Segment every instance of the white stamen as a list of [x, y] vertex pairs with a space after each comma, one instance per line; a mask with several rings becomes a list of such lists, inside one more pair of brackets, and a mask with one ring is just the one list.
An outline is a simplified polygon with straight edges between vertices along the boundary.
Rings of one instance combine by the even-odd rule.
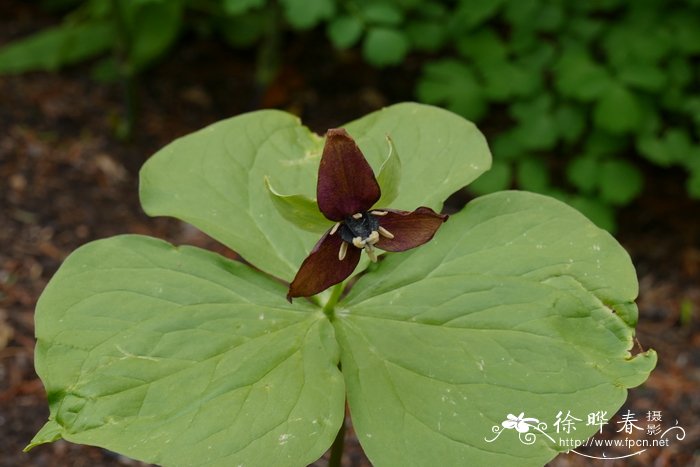
[[375, 252], [372, 246], [368, 244], [364, 247], [365, 251], [372, 262], [376, 263], [377, 261], [377, 257]]
[[383, 227], [381, 226], [378, 227], [379, 234], [389, 239], [393, 239], [395, 236], [389, 231]]
[[348, 244], [348, 243], [344, 241], [342, 241], [339, 251], [338, 258], [341, 262], [346, 256]]
[[376, 244], [379, 240], [379, 233], [376, 231], [372, 231], [370, 235], [367, 240], [367, 244], [368, 242], [371, 246], [372, 245]]
[[332, 228], [330, 232], [330, 235], [334, 235], [337, 231], [340, 226], [341, 223], [339, 222], [337, 222]]
[[354, 219], [358, 219], [362, 218], [362, 213], [355, 213], [357, 214], [353, 214], [352, 216]]
[[388, 211], [371, 211], [371, 215], [372, 214], [376, 216], [384, 216], [388, 214]]
[[362, 248], [365, 246], [365, 242], [358, 236], [359, 237], [354, 237], [352, 241], [353, 245], [358, 248]]

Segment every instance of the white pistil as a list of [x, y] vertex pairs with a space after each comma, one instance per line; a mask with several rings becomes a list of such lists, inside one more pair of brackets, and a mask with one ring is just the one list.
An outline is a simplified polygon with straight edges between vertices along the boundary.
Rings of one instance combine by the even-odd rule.
[[362, 213], [356, 213], [352, 215], [353, 218], [357, 220], [358, 219], [362, 218]]
[[338, 259], [341, 261], [346, 257], [347, 249], [348, 245], [349, 244], [344, 241], [342, 241], [340, 247], [338, 255]]
[[353, 245], [358, 248], [363, 248], [365, 245], [365, 241], [362, 240], [361, 237], [357, 236], [358, 237], [354, 237], [352, 240]]
[[377, 261], [377, 257], [375, 252], [374, 249], [371, 244], [367, 244], [364, 248], [368, 256], [372, 262], [376, 263]]
[[334, 226], [332, 228], [330, 232], [330, 235], [334, 235], [337, 231], [341, 224], [340, 222], [336, 222]]
[[376, 244], [379, 240], [379, 233], [376, 231], [372, 231], [370, 235], [365, 241], [371, 245], [372, 245]]
[[388, 214], [388, 211], [378, 211], [374, 210], [376, 211], [371, 211], [371, 215], [372, 214], [376, 216], [384, 216]]
[[395, 236], [389, 231], [383, 227], [379, 225], [378, 230], [379, 234], [389, 239], [393, 239]]

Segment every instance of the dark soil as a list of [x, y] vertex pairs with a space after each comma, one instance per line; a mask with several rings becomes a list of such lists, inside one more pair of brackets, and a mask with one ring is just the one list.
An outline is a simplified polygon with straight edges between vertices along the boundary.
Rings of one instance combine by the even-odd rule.
[[[125, 112], [122, 88], [119, 84], [101, 84], [90, 79], [87, 65], [56, 73], [34, 73], [16, 77], [0, 77], [0, 466], [91, 466], [144, 465], [97, 448], [60, 442], [42, 446], [27, 454], [20, 452], [49, 415], [44, 390], [33, 369], [33, 311], [39, 294], [68, 253], [90, 240], [123, 233], [140, 233], [208, 248], [232, 257], [232, 253], [193, 228], [173, 219], [148, 219], [140, 208], [137, 195], [137, 171], [148, 156], [171, 140], [217, 120], [261, 107], [281, 108], [299, 115], [311, 128], [319, 132], [394, 102], [411, 99], [417, 64], [409, 63], [396, 70], [379, 71], [366, 67], [354, 53], [338, 54], [319, 46], [313, 34], [296, 39], [285, 48], [284, 64], [275, 82], [264, 91], [254, 84], [254, 61], [251, 54], [236, 52], [210, 39], [188, 38], [176, 50], [137, 81], [139, 119], [130, 142], [115, 137]], [[686, 200], [681, 173], [648, 169], [645, 195], [621, 213], [619, 239], [633, 257], [640, 279], [638, 342], [641, 348], [655, 348], [659, 355], [659, 365], [644, 385], [631, 391], [624, 408], [643, 415], [649, 410], [662, 411], [666, 425], [676, 420], [686, 431], [686, 439], [623, 461], [596, 461], [562, 453], [550, 466], [604, 465], [609, 466], [700, 466], [700, 208], [700, 203]], [[58, 21], [23, 2], [11, 1], [0, 4], [0, 45]], [[369, 466], [351, 432], [343, 465]]]

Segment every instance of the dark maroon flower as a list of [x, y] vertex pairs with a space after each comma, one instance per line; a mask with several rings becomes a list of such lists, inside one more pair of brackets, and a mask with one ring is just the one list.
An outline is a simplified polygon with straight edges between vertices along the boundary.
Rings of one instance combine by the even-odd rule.
[[287, 298], [312, 296], [349, 277], [359, 262], [362, 249], [374, 263], [377, 259], [375, 248], [395, 252], [403, 251], [422, 245], [431, 239], [441, 224], [449, 217], [438, 213], [427, 207], [419, 207], [413, 212], [371, 207], [380, 199], [381, 191], [373, 171], [354, 141], [343, 128], [328, 130], [319, 168], [317, 191], [318, 208], [324, 216], [335, 223], [322, 237], [302, 264], [290, 286]]

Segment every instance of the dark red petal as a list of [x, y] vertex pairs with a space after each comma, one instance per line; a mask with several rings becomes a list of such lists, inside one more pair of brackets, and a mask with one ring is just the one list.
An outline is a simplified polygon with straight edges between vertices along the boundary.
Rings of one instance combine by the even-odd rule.
[[343, 128], [328, 130], [318, 173], [317, 198], [319, 209], [329, 220], [340, 221], [353, 214], [370, 209], [380, 198], [381, 192], [373, 171], [354, 141]]
[[432, 238], [439, 227], [448, 219], [447, 215], [439, 214], [426, 207], [419, 207], [413, 212], [393, 210], [383, 210], [389, 212], [384, 216], [378, 217], [380, 226], [389, 231], [394, 237], [392, 240], [380, 234], [380, 239], [376, 246], [381, 249], [395, 252], [404, 251], [421, 245], [427, 242]]
[[338, 231], [333, 235], [329, 235], [330, 229], [318, 242], [304, 261], [291, 284], [287, 296], [288, 301], [295, 297], [306, 297], [314, 295], [344, 280], [353, 272], [359, 261], [361, 254], [361, 250], [349, 244], [346, 255], [342, 262], [338, 257], [340, 246], [343, 241]]

